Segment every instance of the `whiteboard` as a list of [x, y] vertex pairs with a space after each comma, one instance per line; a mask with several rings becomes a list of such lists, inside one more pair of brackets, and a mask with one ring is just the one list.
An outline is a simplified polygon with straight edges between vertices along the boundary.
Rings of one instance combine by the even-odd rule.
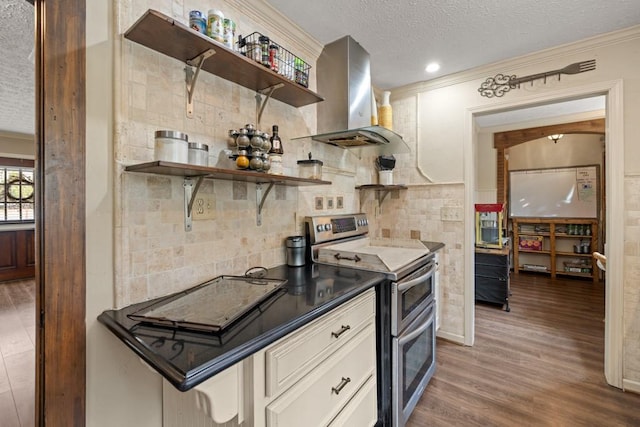
[[539, 217], [598, 218], [599, 184], [599, 166], [594, 165], [567, 168], [523, 170], [510, 172], [510, 217]]

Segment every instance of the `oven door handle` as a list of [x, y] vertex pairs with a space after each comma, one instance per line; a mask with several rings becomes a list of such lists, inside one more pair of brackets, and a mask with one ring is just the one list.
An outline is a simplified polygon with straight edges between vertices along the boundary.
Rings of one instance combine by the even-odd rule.
[[397, 286], [398, 292], [402, 292], [424, 281], [429, 277], [432, 276], [435, 270], [435, 263], [431, 263], [426, 273], [418, 277], [405, 282], [399, 282]]
[[433, 323], [434, 317], [434, 312], [433, 307], [429, 309], [432, 311], [425, 321], [416, 329], [412, 331], [406, 335], [398, 337], [398, 342], [399, 346], [403, 346], [406, 343], [416, 338], [421, 334]]

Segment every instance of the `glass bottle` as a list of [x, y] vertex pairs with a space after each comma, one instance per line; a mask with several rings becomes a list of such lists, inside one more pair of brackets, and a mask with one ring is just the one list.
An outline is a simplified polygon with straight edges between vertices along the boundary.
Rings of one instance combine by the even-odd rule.
[[269, 37], [265, 36], [260, 36], [258, 40], [261, 48], [261, 62], [263, 66], [270, 67], [269, 54]]
[[272, 135], [270, 139], [271, 145], [269, 152], [270, 166], [269, 173], [272, 174], [280, 175], [284, 174], [282, 163], [283, 148], [281, 139], [279, 133], [278, 125], [273, 125], [272, 130]]

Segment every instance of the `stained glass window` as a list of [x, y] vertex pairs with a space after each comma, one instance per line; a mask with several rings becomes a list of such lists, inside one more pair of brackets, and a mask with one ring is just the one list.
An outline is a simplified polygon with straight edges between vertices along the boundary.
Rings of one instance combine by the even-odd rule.
[[0, 167], [0, 222], [10, 223], [27, 222], [32, 222], [34, 218], [35, 193], [34, 188], [34, 173], [32, 168], [14, 167]]

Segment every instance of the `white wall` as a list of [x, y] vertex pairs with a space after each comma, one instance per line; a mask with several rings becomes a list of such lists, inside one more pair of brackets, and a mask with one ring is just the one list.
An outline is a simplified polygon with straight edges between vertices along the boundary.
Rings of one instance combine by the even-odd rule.
[[600, 135], [574, 134], [567, 134], [555, 144], [545, 137], [527, 142], [508, 149], [509, 160], [508, 164], [509, 170], [518, 170], [548, 168], [566, 167], [582, 165], [602, 165], [604, 146]]
[[105, 309], [114, 306], [114, 266], [113, 253], [114, 235], [113, 212], [113, 83], [113, 68], [105, 64], [112, 64], [114, 43], [112, 2], [87, 1], [87, 51], [86, 86], [87, 90], [86, 143], [87, 226], [86, 230], [87, 276], [87, 343], [86, 426], [161, 426], [161, 381], [159, 375], [146, 368], [131, 351], [95, 319]]
[[30, 135], [11, 133], [0, 132], [0, 157], [5, 157], [29, 159], [34, 159], [35, 155], [35, 139], [34, 135]]
[[[637, 220], [640, 207], [640, 145], [637, 140], [640, 133], [640, 75], [637, 71], [640, 66], [640, 26], [626, 30], [480, 68], [438, 80], [409, 86], [394, 91], [394, 99], [418, 96], [419, 106], [417, 113], [420, 133], [418, 143], [419, 167], [435, 182], [464, 182], [475, 186], [473, 176], [465, 177], [463, 164], [474, 153], [463, 149], [473, 131], [471, 115], [475, 112], [503, 111], [516, 105], [520, 108], [554, 100], [570, 99], [575, 93], [590, 96], [602, 94], [606, 87], [615, 87], [621, 101], [616, 107], [622, 114], [622, 134], [615, 142], [624, 155], [619, 165], [614, 163], [612, 167], [617, 173], [613, 189], [607, 193], [621, 202], [618, 206], [607, 205], [607, 210], [618, 231], [606, 233], [610, 239], [616, 233], [615, 245], [620, 254], [613, 258], [621, 263], [622, 269], [616, 281], [608, 284], [622, 291], [624, 303], [624, 317], [619, 310], [608, 313], [625, 324], [616, 330], [623, 338], [623, 376], [626, 385], [640, 391], [640, 284], [640, 224]], [[540, 81], [509, 92], [502, 98], [485, 98], [479, 95], [478, 88], [485, 79], [498, 73], [513, 74], [520, 76], [561, 68], [568, 64], [593, 58], [598, 62], [596, 70], [544, 83]], [[471, 257], [473, 240], [464, 241], [466, 258], [465, 268], [454, 273], [465, 276], [465, 283], [472, 283], [472, 276], [466, 273], [472, 269]], [[464, 207], [465, 217], [472, 218], [473, 195], [469, 199], [460, 201]], [[453, 331], [464, 335], [468, 341], [473, 325], [467, 317], [465, 324], [466, 331]], [[473, 296], [465, 295], [467, 313], [472, 313]], [[467, 236], [472, 237], [472, 221], [467, 221]], [[462, 318], [465, 314], [464, 308], [456, 312]], [[467, 287], [466, 295], [473, 288]], [[608, 330], [608, 336], [614, 335]]]

